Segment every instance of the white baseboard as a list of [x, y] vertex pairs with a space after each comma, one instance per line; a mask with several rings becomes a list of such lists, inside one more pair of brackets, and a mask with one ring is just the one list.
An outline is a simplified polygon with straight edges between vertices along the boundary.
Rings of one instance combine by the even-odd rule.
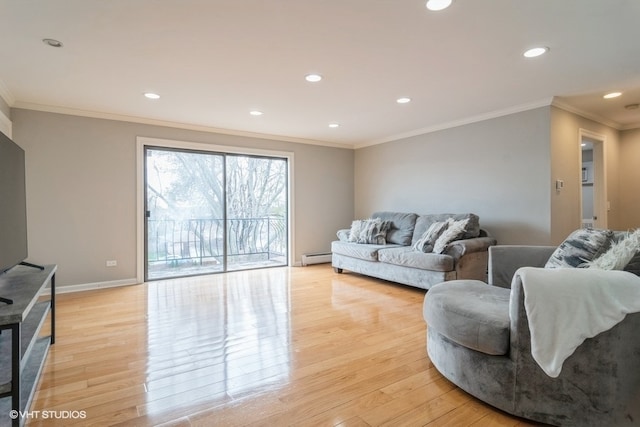
[[332, 252], [322, 252], [320, 253], [315, 253], [303, 254], [301, 262], [302, 266], [306, 266], [316, 264], [327, 263], [331, 263], [332, 257]]
[[[100, 289], [117, 287], [135, 285], [140, 283], [135, 279], [122, 279], [120, 280], [88, 283], [86, 284], [69, 285], [65, 286], [56, 286], [56, 294], [79, 292], [83, 291]], [[43, 292], [44, 295], [49, 295], [51, 290], [47, 287]]]

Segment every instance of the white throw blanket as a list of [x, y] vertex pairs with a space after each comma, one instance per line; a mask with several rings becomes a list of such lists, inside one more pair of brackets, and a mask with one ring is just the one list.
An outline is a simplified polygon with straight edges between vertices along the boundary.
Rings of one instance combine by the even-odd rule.
[[610, 329], [624, 319], [627, 313], [640, 312], [640, 277], [628, 272], [591, 269], [580, 269], [566, 268], [550, 269], [523, 267], [518, 270], [514, 276], [521, 276], [525, 299], [524, 303], [531, 333], [531, 342], [532, 356], [542, 369], [551, 377], [557, 377], [560, 373], [564, 362], [584, 340]]

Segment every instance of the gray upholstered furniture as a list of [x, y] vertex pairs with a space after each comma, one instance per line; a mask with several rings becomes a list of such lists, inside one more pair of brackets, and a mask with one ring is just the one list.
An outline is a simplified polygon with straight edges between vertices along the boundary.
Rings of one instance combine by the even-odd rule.
[[[472, 395], [508, 413], [544, 423], [562, 426], [640, 426], [640, 313], [627, 314], [621, 322], [606, 331], [587, 339], [566, 359], [558, 376], [552, 377], [545, 373], [532, 355], [531, 333], [526, 312], [522, 278], [516, 272], [523, 266], [543, 267], [556, 248], [529, 246], [494, 246], [489, 249], [489, 285], [478, 281], [456, 281], [433, 286], [425, 295], [424, 316], [427, 326], [427, 351], [432, 362], [445, 377]], [[632, 280], [640, 279], [631, 273], [599, 270], [601, 275]], [[588, 270], [564, 268], [561, 274], [584, 278]], [[532, 269], [538, 272], [548, 273], [548, 269]], [[557, 324], [556, 328], [565, 328], [566, 324]]]
[[[371, 217], [387, 221], [390, 226], [386, 233], [384, 244], [367, 244], [350, 242], [345, 239], [332, 242], [332, 265], [337, 272], [341, 273], [345, 270], [428, 290], [433, 284], [456, 279], [473, 279], [486, 280], [488, 252], [489, 246], [496, 244], [496, 240], [488, 235], [487, 231], [480, 229], [478, 216], [473, 214], [436, 214], [418, 215], [414, 213], [390, 212], [376, 212]], [[461, 238], [448, 244], [442, 253], [424, 252], [413, 247], [433, 223], [445, 221], [449, 218], [460, 220], [470, 219]], [[339, 230], [338, 235], [349, 235], [349, 230]]]

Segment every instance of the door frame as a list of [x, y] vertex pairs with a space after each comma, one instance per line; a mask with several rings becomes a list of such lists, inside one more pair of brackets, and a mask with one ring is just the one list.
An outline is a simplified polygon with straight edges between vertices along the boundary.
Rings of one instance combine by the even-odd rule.
[[169, 148], [244, 155], [256, 155], [266, 157], [283, 158], [287, 159], [288, 171], [288, 178], [287, 187], [289, 192], [288, 197], [287, 217], [288, 225], [288, 245], [287, 264], [292, 266], [295, 252], [294, 241], [295, 228], [294, 201], [294, 153], [281, 151], [218, 145], [185, 141], [162, 139], [137, 136], [136, 141], [136, 244], [136, 277], [137, 283], [144, 283], [145, 255], [145, 146], [164, 148]]
[[598, 220], [594, 220], [594, 228], [608, 228], [608, 213], [609, 207], [607, 193], [606, 149], [607, 143], [607, 139], [605, 135], [599, 134], [580, 127], [577, 147], [578, 147], [579, 176], [578, 180], [580, 191], [580, 225], [582, 222], [582, 159], [582, 142], [586, 139], [593, 144], [593, 165], [594, 213]]

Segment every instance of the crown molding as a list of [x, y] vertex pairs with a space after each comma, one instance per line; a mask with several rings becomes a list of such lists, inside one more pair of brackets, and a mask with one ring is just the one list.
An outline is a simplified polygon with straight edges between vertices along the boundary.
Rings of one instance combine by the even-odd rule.
[[352, 145], [337, 143], [328, 141], [314, 140], [280, 135], [264, 134], [260, 133], [212, 127], [185, 123], [167, 121], [140, 117], [109, 113], [84, 110], [63, 107], [38, 104], [17, 101], [11, 108], [16, 108], [61, 114], [84, 117], [127, 122], [173, 128], [219, 134], [238, 136], [301, 144], [325, 146], [334, 148], [355, 149]]
[[599, 115], [585, 111], [570, 105], [560, 100], [556, 97], [554, 97], [551, 105], [569, 112], [599, 123], [606, 126], [613, 128], [617, 130], [624, 130], [622, 125], [619, 123], [605, 118]]
[[1, 110], [0, 113], [0, 132], [4, 133], [7, 137], [12, 138], [12, 122]]
[[8, 87], [0, 77], [0, 97], [2, 97], [9, 107], [12, 107], [15, 102], [16, 102], [15, 98]]
[[639, 129], [640, 127], [640, 122], [635, 123], [629, 124], [622, 126], [620, 130], [624, 131], [629, 130]]
[[[266, 134], [175, 122], [116, 114], [84, 110], [16, 101], [0, 78], [0, 94], [11, 107], [45, 112], [142, 124], [213, 133], [311, 145], [315, 145], [346, 149], [358, 149], [380, 144], [393, 142], [412, 137], [483, 121], [551, 105], [618, 130], [628, 130], [640, 128], [640, 123], [622, 125], [594, 114], [573, 107], [555, 97], [486, 113], [394, 135], [366, 142], [353, 144], [347, 144], [277, 135]], [[12, 123], [6, 116], [0, 114], [0, 124]]]
[[391, 136], [381, 139], [373, 140], [366, 143], [356, 145], [355, 148], [357, 149], [380, 144], [397, 141], [411, 137], [417, 136], [443, 130], [505, 116], [542, 107], [551, 106], [553, 98], [546, 98], [548, 99], [539, 100], [531, 103], [523, 104], [501, 110], [497, 110], [479, 115], [469, 117], [441, 124], [423, 128]]

